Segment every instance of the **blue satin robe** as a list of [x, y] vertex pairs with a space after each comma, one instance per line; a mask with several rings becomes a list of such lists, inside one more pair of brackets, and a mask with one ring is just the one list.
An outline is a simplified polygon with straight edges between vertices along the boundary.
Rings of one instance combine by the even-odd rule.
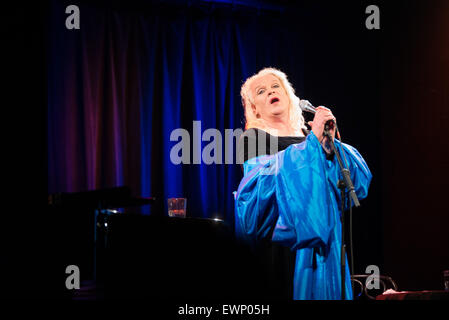
[[[256, 244], [259, 240], [271, 236], [273, 241], [281, 243], [296, 251], [296, 258], [294, 278], [294, 292], [293, 296], [295, 300], [325, 300], [341, 298], [340, 255], [341, 233], [341, 195], [336, 183], [341, 176], [336, 156], [332, 161], [326, 159], [325, 153], [316, 136], [311, 132], [303, 143], [295, 144], [273, 155], [260, 156], [244, 162], [244, 176], [235, 195], [235, 205], [236, 233], [238, 237], [252, 244]], [[360, 200], [366, 197], [372, 176], [367, 164], [356, 149], [335, 139], [335, 145], [340, 151], [344, 150], [356, 193]], [[353, 299], [348, 263], [346, 263], [346, 299]]]

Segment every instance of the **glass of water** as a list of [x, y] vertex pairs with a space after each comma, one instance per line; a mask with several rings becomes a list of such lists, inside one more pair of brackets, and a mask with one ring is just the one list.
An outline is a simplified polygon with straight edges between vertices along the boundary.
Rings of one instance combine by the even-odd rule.
[[185, 218], [186, 216], [186, 209], [187, 199], [185, 198], [169, 198], [168, 201], [168, 215], [171, 217], [178, 217]]

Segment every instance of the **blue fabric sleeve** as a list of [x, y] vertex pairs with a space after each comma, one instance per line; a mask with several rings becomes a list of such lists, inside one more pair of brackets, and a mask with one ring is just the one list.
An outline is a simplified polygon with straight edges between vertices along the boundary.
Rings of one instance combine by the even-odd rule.
[[[280, 242], [294, 249], [318, 247], [327, 245], [331, 232], [335, 225], [335, 210], [338, 211], [339, 191], [336, 186], [339, 176], [339, 167], [336, 159], [326, 161], [326, 155], [315, 135], [311, 132], [303, 143], [291, 145], [286, 149], [273, 155], [250, 159], [244, 163], [244, 176], [235, 195], [236, 231], [238, 236], [254, 244], [261, 239], [271, 237], [273, 241]], [[355, 187], [360, 199], [366, 196], [371, 175], [365, 162], [356, 149], [343, 144]], [[336, 140], [336, 148], [342, 148], [342, 144]]]
[[[345, 168], [349, 168], [351, 175], [351, 179], [355, 188], [355, 192], [359, 200], [366, 198], [368, 194], [368, 188], [372, 179], [372, 175], [366, 163], [360, 154], [356, 149], [349, 145], [342, 143], [335, 138], [335, 145], [341, 155]], [[339, 209], [341, 205], [341, 201], [340, 192], [337, 186], [338, 179], [343, 179], [337, 158], [334, 157], [333, 161], [328, 163], [328, 175], [334, 192], [340, 196], [337, 198]], [[345, 210], [349, 209], [349, 196], [346, 190], [346, 197]]]

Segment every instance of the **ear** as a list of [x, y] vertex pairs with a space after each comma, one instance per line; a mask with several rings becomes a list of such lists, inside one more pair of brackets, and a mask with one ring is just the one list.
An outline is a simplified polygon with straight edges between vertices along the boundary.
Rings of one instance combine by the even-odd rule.
[[251, 104], [251, 108], [254, 114], [257, 115], [256, 108], [257, 107], [253, 104]]

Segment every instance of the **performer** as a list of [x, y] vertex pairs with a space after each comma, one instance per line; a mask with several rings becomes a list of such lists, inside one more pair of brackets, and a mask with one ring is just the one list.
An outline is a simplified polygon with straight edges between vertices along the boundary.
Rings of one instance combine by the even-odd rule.
[[[299, 103], [299, 99], [284, 73], [274, 68], [265, 68], [255, 75], [247, 79], [240, 90], [246, 119], [245, 132], [240, 136], [238, 153], [243, 165], [244, 176], [235, 195], [236, 234], [255, 247], [267, 240], [290, 248], [296, 255], [293, 279], [293, 299], [313, 299], [324, 300], [341, 298], [340, 252], [341, 236], [341, 198], [337, 183], [341, 176], [337, 161], [329, 147], [328, 138], [323, 135], [325, 123], [329, 120], [336, 120], [330, 109], [319, 106], [313, 120], [309, 123], [311, 131], [307, 130]], [[330, 132], [336, 148], [345, 155], [358, 199], [366, 198], [372, 175], [363, 158], [356, 149], [335, 139], [335, 128]], [[346, 299], [353, 299], [348, 265], [346, 262]]]

